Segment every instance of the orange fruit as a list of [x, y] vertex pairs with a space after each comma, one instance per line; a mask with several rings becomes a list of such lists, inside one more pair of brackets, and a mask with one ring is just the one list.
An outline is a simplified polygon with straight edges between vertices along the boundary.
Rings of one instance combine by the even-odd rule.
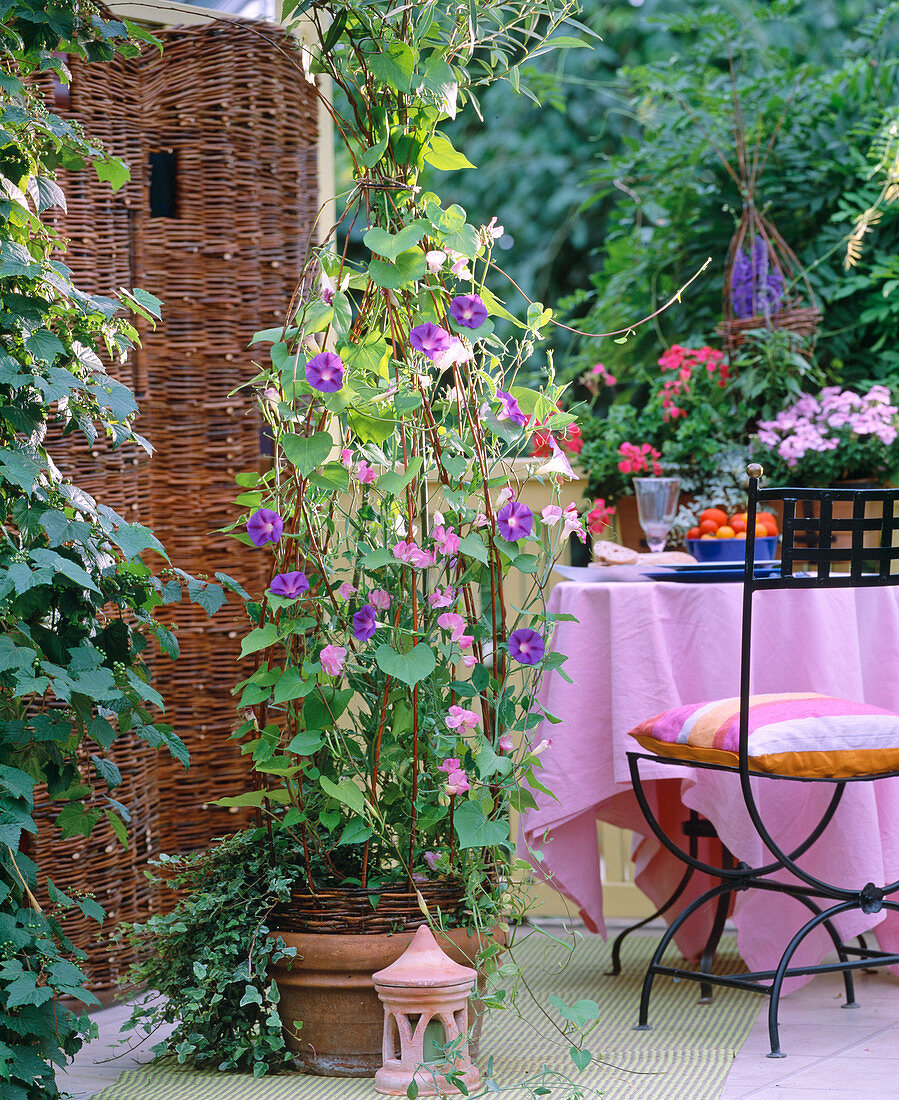
[[699, 527], [700, 531], [703, 535], [708, 534], [714, 534], [722, 524], [711, 518], [702, 518]]
[[694, 539], [700, 538], [702, 533], [699, 527], [696, 526], [689, 529], [687, 533], [687, 538]]
[[778, 529], [776, 523], [772, 523], [766, 520], [762, 520], [761, 524], [766, 530], [767, 536], [778, 536]]
[[729, 524], [738, 536], [741, 532], [745, 535], [747, 523], [744, 517], [740, 515], [736, 515], [730, 519]]
[[770, 529], [769, 534], [777, 534], [778, 530], [778, 524], [777, 519], [771, 512], [758, 512], [756, 517], [757, 523], [761, 523]]
[[735, 532], [735, 538], [740, 539], [747, 539], [747, 534], [745, 530]]
[[702, 540], [714, 539], [716, 536], [712, 533], [705, 533], [700, 536]]
[[748, 514], [745, 511], [740, 513], [736, 513], [730, 517], [729, 523], [733, 526], [734, 521], [742, 521], [745, 527], [748, 518]]
[[721, 526], [727, 523], [727, 515], [721, 508], [709, 508], [700, 513], [700, 527], [703, 521], [714, 521], [716, 529]]
[[757, 538], [762, 537], [767, 537], [769, 533], [767, 526], [764, 523], [756, 522], [755, 533]]
[[733, 528], [727, 525], [723, 525], [717, 529], [717, 538], [731, 538], [735, 537], [735, 532]]

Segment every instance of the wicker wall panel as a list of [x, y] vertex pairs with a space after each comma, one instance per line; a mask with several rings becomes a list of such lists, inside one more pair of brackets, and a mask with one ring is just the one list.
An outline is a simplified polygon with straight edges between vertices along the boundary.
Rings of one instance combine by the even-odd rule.
[[[128, 517], [150, 525], [169, 551], [173, 564], [195, 575], [226, 571], [252, 591], [261, 591], [266, 557], [215, 532], [234, 521], [235, 474], [259, 466], [259, 421], [247, 393], [230, 394], [257, 373], [248, 343], [256, 330], [280, 324], [296, 283], [317, 211], [317, 105], [314, 91], [270, 42], [238, 24], [159, 31], [165, 51], [147, 49], [138, 61], [92, 66], [74, 62], [69, 106], [56, 109], [77, 119], [111, 151], [129, 161], [133, 179], [115, 195], [89, 171], [63, 178], [69, 208], [58, 224], [71, 243], [67, 260], [81, 286], [96, 292], [139, 285], [163, 299], [163, 323], [143, 331], [143, 348], [113, 372], [134, 388], [142, 410], [138, 428], [157, 449], [148, 463], [131, 449], [113, 452], [100, 440], [92, 451], [72, 439], [55, 443], [60, 465], [79, 484]], [[191, 750], [190, 771], [142, 745], [129, 745], [119, 766], [131, 776], [123, 802], [136, 808], [132, 829], [143, 838], [125, 854], [104, 833], [51, 846], [37, 855], [58, 886], [83, 886], [82, 869], [89, 867], [89, 888], [106, 897], [119, 920], [142, 919], [154, 904], [141, 871], [152, 854], [197, 849], [243, 821], [209, 805], [215, 798], [245, 789], [247, 764], [229, 738], [236, 714], [232, 697], [244, 613], [230, 606], [211, 619], [187, 603], [163, 610], [166, 620], [176, 624], [181, 653], [179, 661], [156, 660], [153, 681], [167, 702], [166, 717]], [[150, 153], [176, 153], [176, 217], [150, 217]], [[113, 989], [119, 958], [108, 942], [96, 944], [96, 926], [86, 927], [74, 937], [87, 949], [95, 989]], [[267, 39], [283, 39], [281, 30], [265, 27]]]

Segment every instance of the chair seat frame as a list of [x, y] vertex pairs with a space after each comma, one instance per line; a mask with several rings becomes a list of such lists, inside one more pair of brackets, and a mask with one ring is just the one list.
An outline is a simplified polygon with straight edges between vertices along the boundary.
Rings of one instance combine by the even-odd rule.
[[[899, 584], [899, 520], [896, 515], [899, 490], [761, 489], [761, 467], [750, 467], [746, 557], [743, 582], [740, 688], [739, 749], [734, 765], [634, 751], [627, 754], [634, 793], [649, 828], [662, 845], [687, 866], [687, 875], [697, 870], [721, 881], [686, 906], [669, 925], [650, 960], [643, 983], [637, 1029], [648, 1029], [650, 997], [655, 976], [664, 975], [701, 984], [701, 1000], [709, 1000], [712, 986], [749, 989], [768, 996], [769, 1057], [782, 1057], [778, 1018], [783, 983], [788, 978], [836, 972], [842, 973], [847, 1007], [856, 1007], [853, 971], [899, 964], [899, 954], [869, 947], [862, 936], [856, 944], [843, 942], [833, 919], [854, 909], [870, 915], [885, 909], [899, 912], [899, 880], [850, 888], [813, 875], [797, 862], [824, 833], [837, 811], [848, 783], [877, 781], [899, 775], [899, 771], [875, 772], [838, 778], [773, 774], [752, 767], [749, 738], [749, 710], [753, 597], [759, 589], [867, 587]], [[720, 866], [699, 859], [693, 842], [687, 850], [664, 831], [651, 806], [640, 765], [647, 764], [725, 772], [738, 775], [744, 803], [754, 828], [773, 859], [754, 868], [726, 853]], [[734, 893], [752, 889], [790, 895], [811, 913], [785, 946], [775, 970], [716, 975], [712, 969], [726, 911]], [[819, 819], [800, 843], [785, 851], [766, 826], [753, 787], [752, 780], [827, 783], [834, 788]], [[693, 914], [713, 902], [717, 908], [712, 932], [698, 969], [665, 965], [662, 960], [676, 933]], [[760, 502], [782, 502], [783, 510], [781, 570], [779, 576], [757, 575], [755, 528]], [[795, 966], [792, 961], [803, 940], [821, 926], [830, 938], [837, 961]], [[851, 501], [851, 518], [835, 518], [833, 506], [836, 501]], [[833, 546], [835, 533], [849, 532], [849, 546]], [[866, 546], [872, 532], [879, 535], [880, 546]], [[789, 880], [770, 877], [786, 870]]]

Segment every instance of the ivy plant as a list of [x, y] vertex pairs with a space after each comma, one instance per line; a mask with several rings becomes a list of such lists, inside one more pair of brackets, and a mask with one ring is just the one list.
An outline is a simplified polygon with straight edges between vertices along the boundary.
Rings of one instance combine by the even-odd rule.
[[[66, 54], [97, 62], [135, 54], [134, 27], [107, 18], [84, 0], [0, 0], [0, 906], [0, 1092], [5, 1100], [45, 1100], [59, 1095], [54, 1070], [79, 1048], [92, 1025], [59, 1003], [61, 995], [91, 1004], [76, 950], [65, 932], [65, 912], [74, 909], [102, 921], [103, 909], [90, 897], [69, 897], [62, 885], [50, 882], [24, 848], [38, 831], [33, 806], [40, 787], [56, 808], [53, 834], [32, 840], [31, 855], [58, 837], [86, 836], [105, 817], [125, 845], [130, 810], [115, 796], [122, 779], [114, 757], [115, 740], [128, 733], [167, 750], [187, 765], [187, 752], [178, 735], [159, 718], [162, 700], [151, 684], [145, 657], [152, 636], [169, 656], [177, 656], [176, 637], [151, 615], [156, 606], [181, 600], [183, 580], [191, 596], [212, 612], [226, 599], [222, 585], [195, 581], [170, 567], [164, 549], [148, 528], [131, 523], [60, 475], [51, 440], [79, 432], [90, 445], [105, 435], [113, 446], [151, 447], [134, 429], [137, 405], [114, 371], [139, 338], [130, 318], [139, 315], [151, 323], [159, 316], [159, 301], [143, 291], [122, 288], [110, 297], [77, 288], [62, 257], [65, 242], [46, 220], [46, 212], [65, 207], [65, 195], [54, 177], [57, 168], [93, 165], [100, 179], [119, 185], [128, 178], [127, 168], [88, 139], [78, 127], [52, 114], [35, 88], [34, 77], [46, 71], [67, 82]], [[167, 576], [155, 576], [141, 558], [146, 553], [156, 554]]]

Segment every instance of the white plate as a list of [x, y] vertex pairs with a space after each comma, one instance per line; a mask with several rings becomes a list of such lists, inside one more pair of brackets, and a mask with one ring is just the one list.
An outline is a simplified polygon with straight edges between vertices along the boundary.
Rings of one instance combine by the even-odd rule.
[[636, 565], [616, 565], [589, 567], [576, 567], [556, 564], [553, 569], [568, 580], [579, 583], [603, 583], [612, 581], [619, 582], [648, 582], [649, 578], [643, 575], [643, 567]]

